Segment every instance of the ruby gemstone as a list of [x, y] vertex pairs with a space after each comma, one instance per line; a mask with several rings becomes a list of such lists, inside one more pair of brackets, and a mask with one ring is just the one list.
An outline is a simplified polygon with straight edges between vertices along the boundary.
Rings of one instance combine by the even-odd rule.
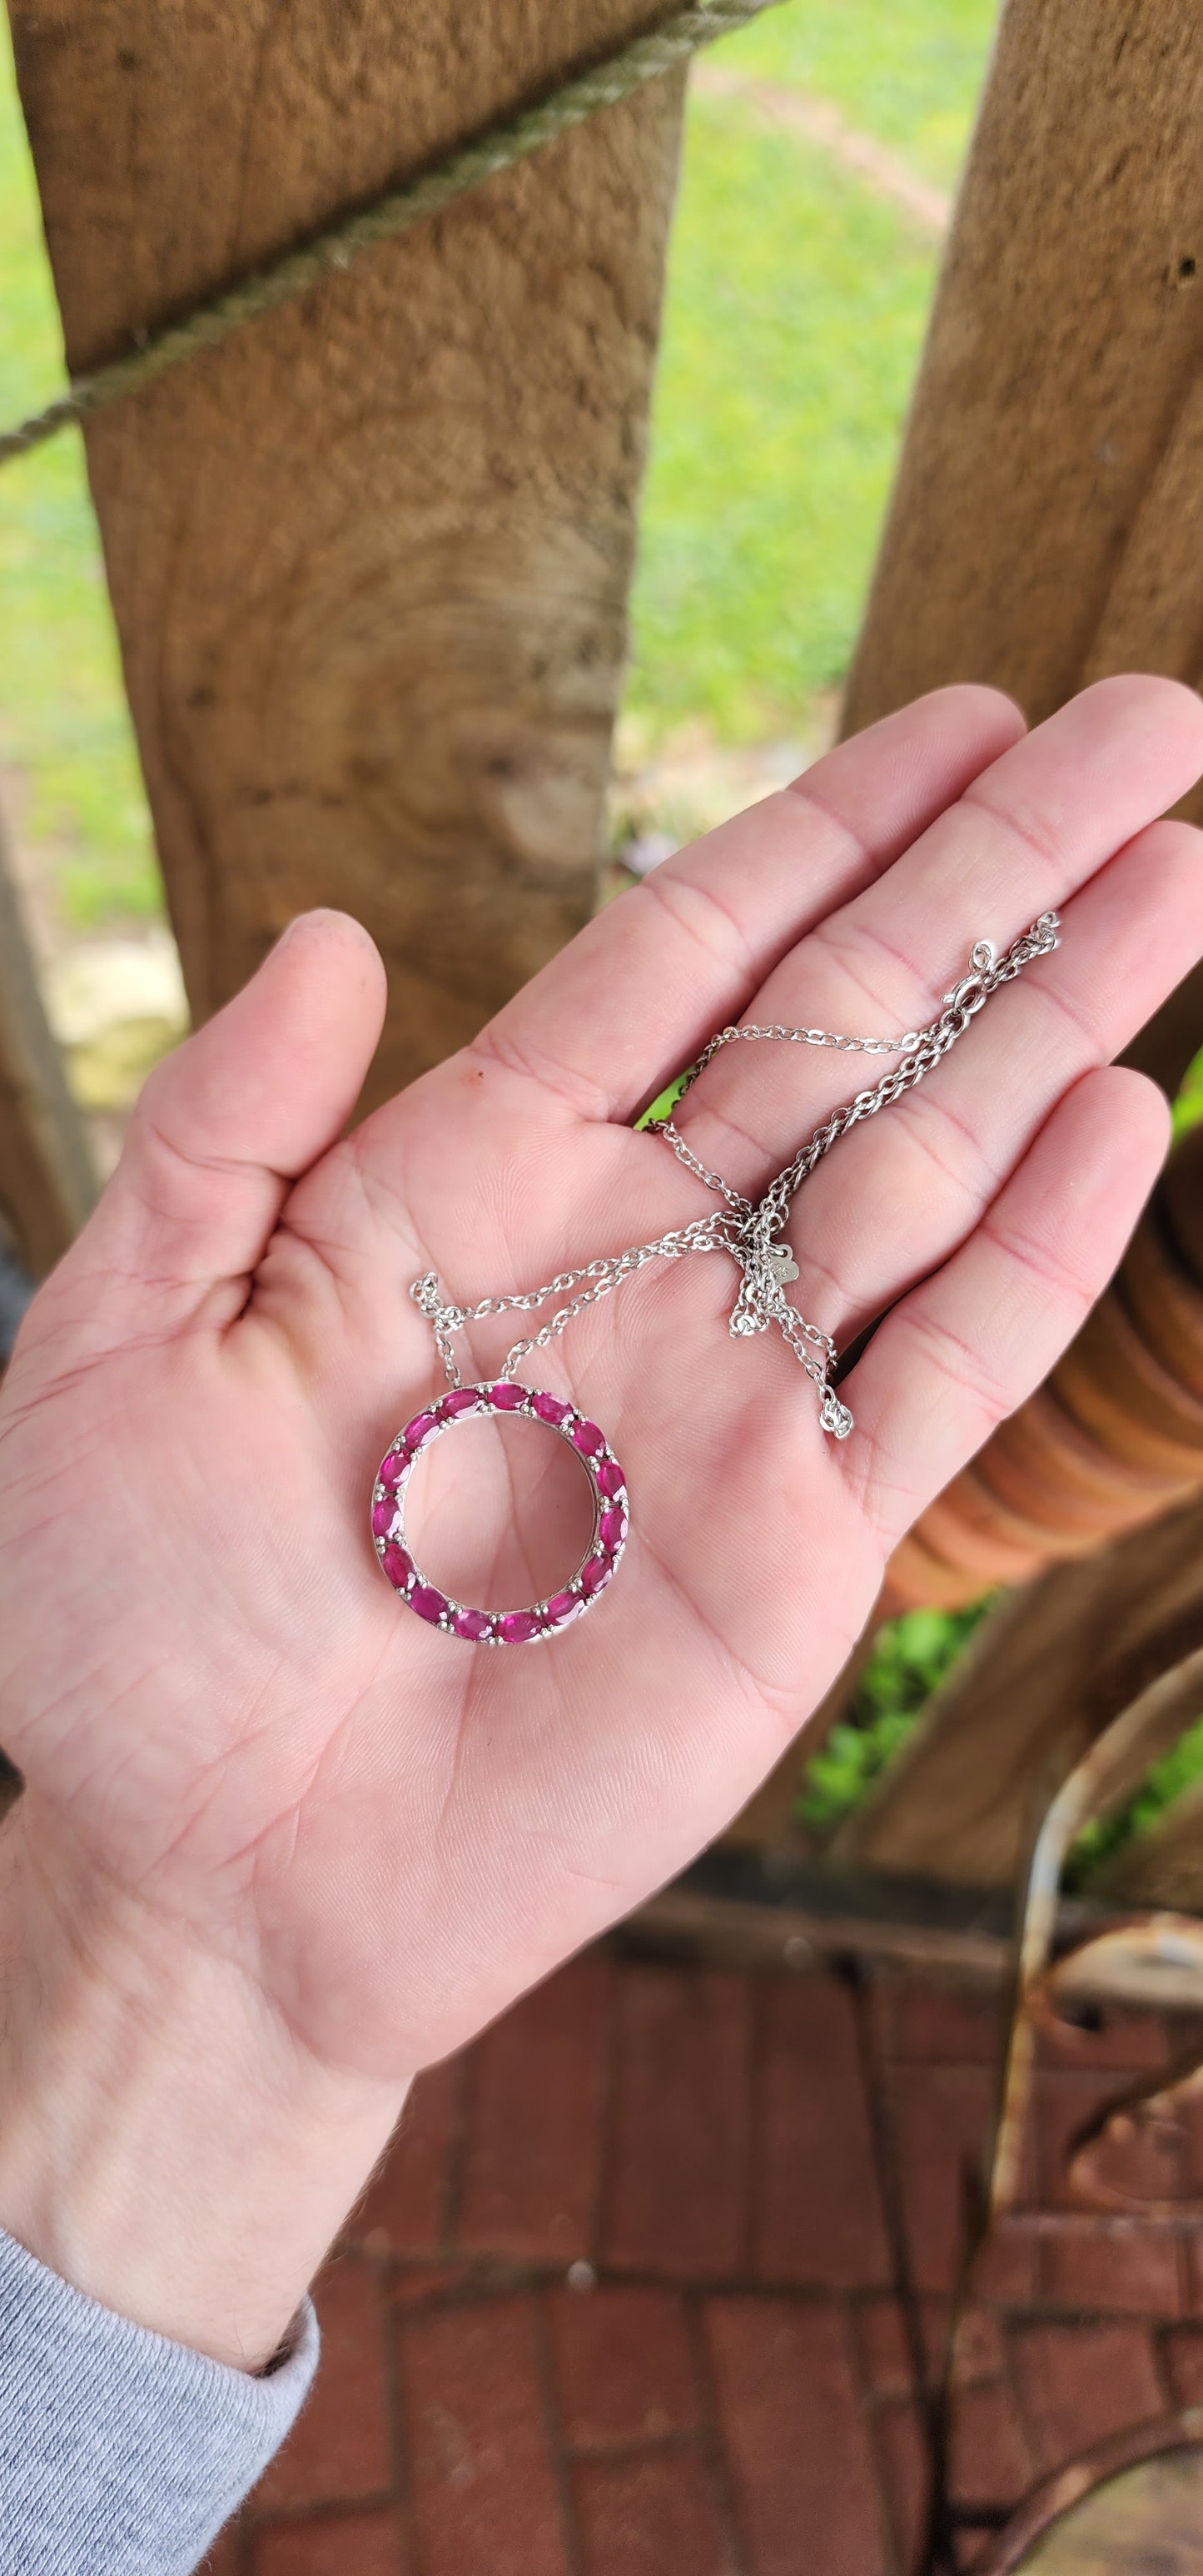
[[585, 1565], [580, 1578], [582, 1590], [587, 1596], [592, 1596], [608, 1582], [614, 1570], [613, 1558], [594, 1554]]
[[382, 1462], [379, 1472], [379, 1481], [386, 1486], [392, 1487], [398, 1483], [405, 1472], [406, 1462], [403, 1457], [395, 1453], [389, 1453]]
[[503, 1615], [497, 1622], [497, 1631], [502, 1640], [508, 1643], [525, 1642], [532, 1640], [541, 1634], [543, 1624], [538, 1616], [532, 1612], [519, 1611]]
[[599, 1537], [606, 1550], [614, 1550], [626, 1536], [627, 1518], [625, 1511], [617, 1507], [612, 1507], [601, 1514], [599, 1522]]
[[573, 1409], [570, 1404], [543, 1390], [534, 1394], [532, 1400], [533, 1412], [544, 1422], [557, 1427], [561, 1426], [570, 1418]]
[[492, 1635], [494, 1622], [491, 1617], [477, 1610], [461, 1609], [453, 1612], [451, 1623], [453, 1631], [458, 1637], [471, 1641], [480, 1641]]
[[580, 1606], [580, 1596], [570, 1591], [561, 1591], [549, 1599], [546, 1609], [546, 1618], [549, 1625], [557, 1626], [566, 1622]]
[[391, 1495], [374, 1505], [372, 1513], [371, 1523], [374, 1536], [387, 1537], [397, 1512], [397, 1505], [395, 1495]]
[[495, 1409], [509, 1411], [518, 1409], [524, 1403], [528, 1390], [523, 1386], [507, 1380], [494, 1384], [488, 1391], [488, 1401]]
[[438, 1408], [439, 1419], [452, 1419], [469, 1410], [476, 1408], [480, 1400], [475, 1388], [460, 1388], [454, 1390], [443, 1399]]
[[596, 1480], [601, 1493], [608, 1498], [612, 1499], [622, 1494], [625, 1488], [625, 1481], [622, 1470], [617, 1461], [612, 1459], [603, 1460], [596, 1472]]
[[414, 1572], [413, 1562], [407, 1551], [393, 1542], [384, 1548], [381, 1560], [385, 1573], [392, 1584], [399, 1589], [404, 1589]]
[[587, 1420], [581, 1420], [574, 1427], [571, 1437], [578, 1450], [587, 1456], [594, 1456], [604, 1449], [605, 1445], [604, 1435], [597, 1425]]
[[440, 1591], [431, 1585], [418, 1584], [409, 1597], [410, 1605], [420, 1617], [432, 1624], [437, 1624], [441, 1617], [448, 1609], [447, 1601]]
[[404, 1437], [407, 1448], [412, 1451], [417, 1449], [435, 1427], [435, 1415], [428, 1411], [420, 1414], [412, 1420], [405, 1430]]

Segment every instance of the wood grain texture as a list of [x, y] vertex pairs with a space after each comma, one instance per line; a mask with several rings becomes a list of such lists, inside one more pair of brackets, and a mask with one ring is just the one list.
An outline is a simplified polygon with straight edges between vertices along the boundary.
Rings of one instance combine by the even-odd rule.
[[[1196, 1499], [1167, 1519], [1125, 1535], [1087, 1560], [1054, 1567], [1006, 1599], [975, 1635], [973, 1652], [936, 1694], [909, 1744], [872, 1799], [846, 1825], [833, 1847], [841, 1860], [983, 1886], [1011, 1884], [1035, 1813], [1102, 1729], [1172, 1667], [1203, 1645], [1203, 1503]], [[1176, 1733], [1181, 1712], [1165, 1722]]]
[[[372, 1089], [376, 1097], [461, 1042], [583, 920], [592, 902], [684, 82], [671, 75], [588, 125], [87, 427], [88, 463], [170, 905], [194, 1013], [202, 1017], [244, 979], [288, 917], [314, 901], [345, 904], [378, 938], [391, 976], [390, 1018]], [[302, 0], [282, 11], [273, 0], [13, 0], [17, 60], [72, 370], [80, 370], [537, 95], [656, 20], [645, 0], [484, 0]]]
[[[1203, 1785], [1196, 1783], [1169, 1806], [1160, 1820], [1122, 1848], [1102, 1878], [1102, 1893], [1119, 1903], [1139, 1907], [1178, 1909], [1203, 1914]], [[1191, 1716], [1203, 1715], [1203, 1702], [1196, 1704]]]
[[[1171, 2424], [1134, 2429], [1109, 2441], [1082, 2461], [1065, 2466], [1021, 2508], [1013, 2524], [974, 2561], [980, 2576], [1193, 2576], [1199, 2564], [1199, 2533], [1203, 2502], [1203, 2410], [1194, 2407]], [[1141, 2442], [1159, 2447], [1161, 2456], [1131, 2459]]]
[[1117, 1273], [1043, 1386], [1003, 1423], [919, 1520], [888, 1564], [885, 1603], [891, 1610], [926, 1603], [949, 1606], [972, 1599], [993, 1583], [1019, 1583], [1050, 1562], [1091, 1554], [1108, 1541], [1173, 1509], [1203, 1489], [1203, 1224], [1203, 1128], [1195, 1128], [1176, 1146]]
[[0, 1206], [18, 1256], [31, 1278], [42, 1278], [68, 1246], [93, 1204], [97, 1183], [86, 1133], [65, 1084], [59, 1051], [46, 1021], [18, 899], [0, 838]]
[[[922, 691], [957, 679], [990, 682], [1011, 692], [1036, 722], [1094, 677], [1129, 668], [1161, 671], [1199, 686], [1203, 670], [1203, 156], [1203, 57], [1195, 12], [1172, 0], [1007, 0], [940, 283], [843, 722], [851, 732]], [[1203, 1037], [1203, 972], [1195, 972], [1142, 1035], [1127, 1057], [1173, 1092]], [[1203, 790], [1181, 809], [1203, 819]]]

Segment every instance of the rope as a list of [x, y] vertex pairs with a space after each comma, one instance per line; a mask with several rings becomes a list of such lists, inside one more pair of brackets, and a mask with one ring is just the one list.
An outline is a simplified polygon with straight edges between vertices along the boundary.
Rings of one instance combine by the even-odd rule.
[[704, 0], [704, 5], [683, 10], [516, 117], [493, 128], [397, 189], [389, 191], [157, 332], [140, 334], [132, 351], [71, 381], [66, 392], [0, 436], [0, 465], [30, 450], [64, 427], [144, 388], [206, 348], [211, 350], [244, 325], [298, 297], [330, 273], [345, 271], [361, 253], [407, 232], [493, 176], [521, 160], [755, 16], [777, 0]]

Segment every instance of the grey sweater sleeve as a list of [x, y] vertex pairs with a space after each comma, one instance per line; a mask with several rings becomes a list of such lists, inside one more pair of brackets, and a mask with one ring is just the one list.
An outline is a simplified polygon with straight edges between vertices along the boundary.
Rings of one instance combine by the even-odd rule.
[[284, 2360], [265, 2376], [247, 2376], [125, 2320], [73, 2289], [0, 2229], [0, 2576], [188, 2576], [285, 2437], [309, 2389], [317, 2359], [317, 2326], [307, 2302]]

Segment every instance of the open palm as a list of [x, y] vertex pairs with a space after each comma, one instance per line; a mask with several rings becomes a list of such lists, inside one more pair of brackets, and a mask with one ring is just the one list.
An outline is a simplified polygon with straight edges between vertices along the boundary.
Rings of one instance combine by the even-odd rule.
[[[466, 1050], [338, 1142], [380, 1026], [382, 971], [366, 937], [338, 914], [300, 922], [242, 995], [151, 1078], [118, 1172], [82, 1238], [34, 1304], [4, 1389], [0, 1423], [0, 1728], [28, 1783], [26, 1828], [53, 1883], [99, 1878], [157, 1928], [233, 1960], [324, 2065], [391, 2080], [440, 2055], [679, 1866], [738, 1809], [819, 1700], [869, 1613], [890, 1547], [1006, 1411], [1040, 1380], [1113, 1267], [1166, 1142], [1164, 1104], [1137, 1075], [1102, 1070], [1203, 947], [1203, 871], [1195, 833], [1152, 818], [1184, 792], [1203, 763], [1203, 707], [1173, 684], [1137, 679], [1100, 685], [1026, 740], [1008, 702], [978, 689], [942, 692], [863, 736], [618, 900]], [[629, 1477], [633, 1533], [618, 1578], [591, 1613], [536, 1649], [472, 1648], [422, 1625], [381, 1580], [365, 1529], [372, 1476], [391, 1435], [442, 1383], [429, 1331], [405, 1291], [428, 1268], [457, 1302], [524, 1287], [706, 1212], [706, 1193], [633, 1118], [715, 1027], [740, 1016], [878, 1033], [930, 1017], [979, 936], [1004, 944], [1045, 908], [1063, 912], [1064, 947], [998, 996], [932, 1080], [842, 1143], [798, 1196], [790, 1225], [801, 1309], [841, 1344], [885, 1317], [844, 1387], [857, 1428], [842, 1446], [821, 1434], [813, 1389], [776, 1334], [734, 1341], [725, 1329], [738, 1278], [725, 1256], [656, 1264], [518, 1372], [575, 1400], [606, 1429]], [[477, 1428], [437, 1445], [423, 1546], [434, 1564], [466, 1566], [495, 1606], [545, 1593], [577, 1563], [558, 1473]], [[842, 1057], [767, 1046], [726, 1050], [691, 1092], [681, 1122], [703, 1160], [754, 1193], [851, 1084]], [[512, 1334], [480, 1324], [462, 1350], [466, 1378], [495, 1374]], [[513, 1464], [524, 1499], [500, 1514]]]

